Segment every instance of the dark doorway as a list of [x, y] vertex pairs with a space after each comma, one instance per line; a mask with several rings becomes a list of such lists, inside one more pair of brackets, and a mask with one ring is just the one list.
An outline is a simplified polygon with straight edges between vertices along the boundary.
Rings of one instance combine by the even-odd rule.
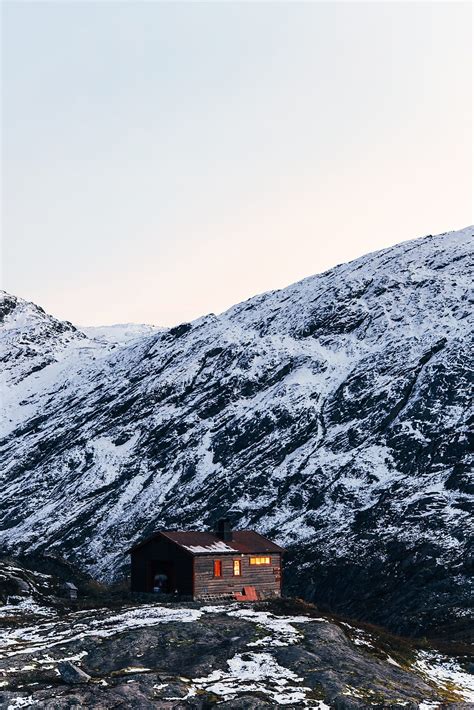
[[148, 561], [147, 570], [147, 592], [159, 594], [169, 594], [175, 592], [175, 581], [174, 564], [170, 562], [156, 560]]

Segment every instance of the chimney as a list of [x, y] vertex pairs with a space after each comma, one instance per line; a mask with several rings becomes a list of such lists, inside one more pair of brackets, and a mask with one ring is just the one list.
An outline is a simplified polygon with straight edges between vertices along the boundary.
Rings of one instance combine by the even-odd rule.
[[232, 529], [229, 518], [218, 520], [216, 528], [216, 534], [222, 541], [227, 542], [232, 541]]

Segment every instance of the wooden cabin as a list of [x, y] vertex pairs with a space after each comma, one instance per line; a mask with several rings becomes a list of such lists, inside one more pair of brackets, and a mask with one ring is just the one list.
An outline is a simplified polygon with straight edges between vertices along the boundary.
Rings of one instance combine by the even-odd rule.
[[232, 598], [244, 601], [281, 596], [281, 577], [283, 548], [252, 530], [232, 530], [228, 520], [220, 520], [215, 532], [183, 531], [160, 531], [131, 548], [131, 591], [138, 592], [189, 596], [195, 599]]

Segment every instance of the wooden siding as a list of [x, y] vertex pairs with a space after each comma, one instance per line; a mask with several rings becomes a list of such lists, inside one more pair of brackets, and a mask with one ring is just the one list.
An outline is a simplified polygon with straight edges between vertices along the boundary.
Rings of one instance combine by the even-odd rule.
[[[250, 558], [256, 555], [211, 555], [195, 556], [194, 561], [194, 597], [198, 599], [201, 595], [211, 595], [230, 594], [236, 592], [241, 592], [244, 586], [254, 586], [263, 597], [281, 596], [281, 553], [270, 555], [271, 561], [270, 565], [250, 565]], [[217, 578], [213, 576], [214, 560], [220, 560], [222, 564], [222, 576]], [[241, 561], [242, 576], [233, 576], [233, 561], [237, 559]]]

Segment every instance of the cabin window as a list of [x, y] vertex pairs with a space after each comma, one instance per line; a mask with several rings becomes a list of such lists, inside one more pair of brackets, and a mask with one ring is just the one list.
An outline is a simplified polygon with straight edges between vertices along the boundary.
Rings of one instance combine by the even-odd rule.
[[270, 565], [271, 561], [270, 557], [268, 556], [256, 556], [254, 557], [250, 557], [250, 564], [253, 565]]
[[214, 577], [221, 577], [222, 575], [222, 561], [220, 560], [214, 560], [213, 567], [214, 573]]
[[234, 560], [233, 563], [233, 572], [234, 576], [241, 576], [241, 561], [239, 560]]

